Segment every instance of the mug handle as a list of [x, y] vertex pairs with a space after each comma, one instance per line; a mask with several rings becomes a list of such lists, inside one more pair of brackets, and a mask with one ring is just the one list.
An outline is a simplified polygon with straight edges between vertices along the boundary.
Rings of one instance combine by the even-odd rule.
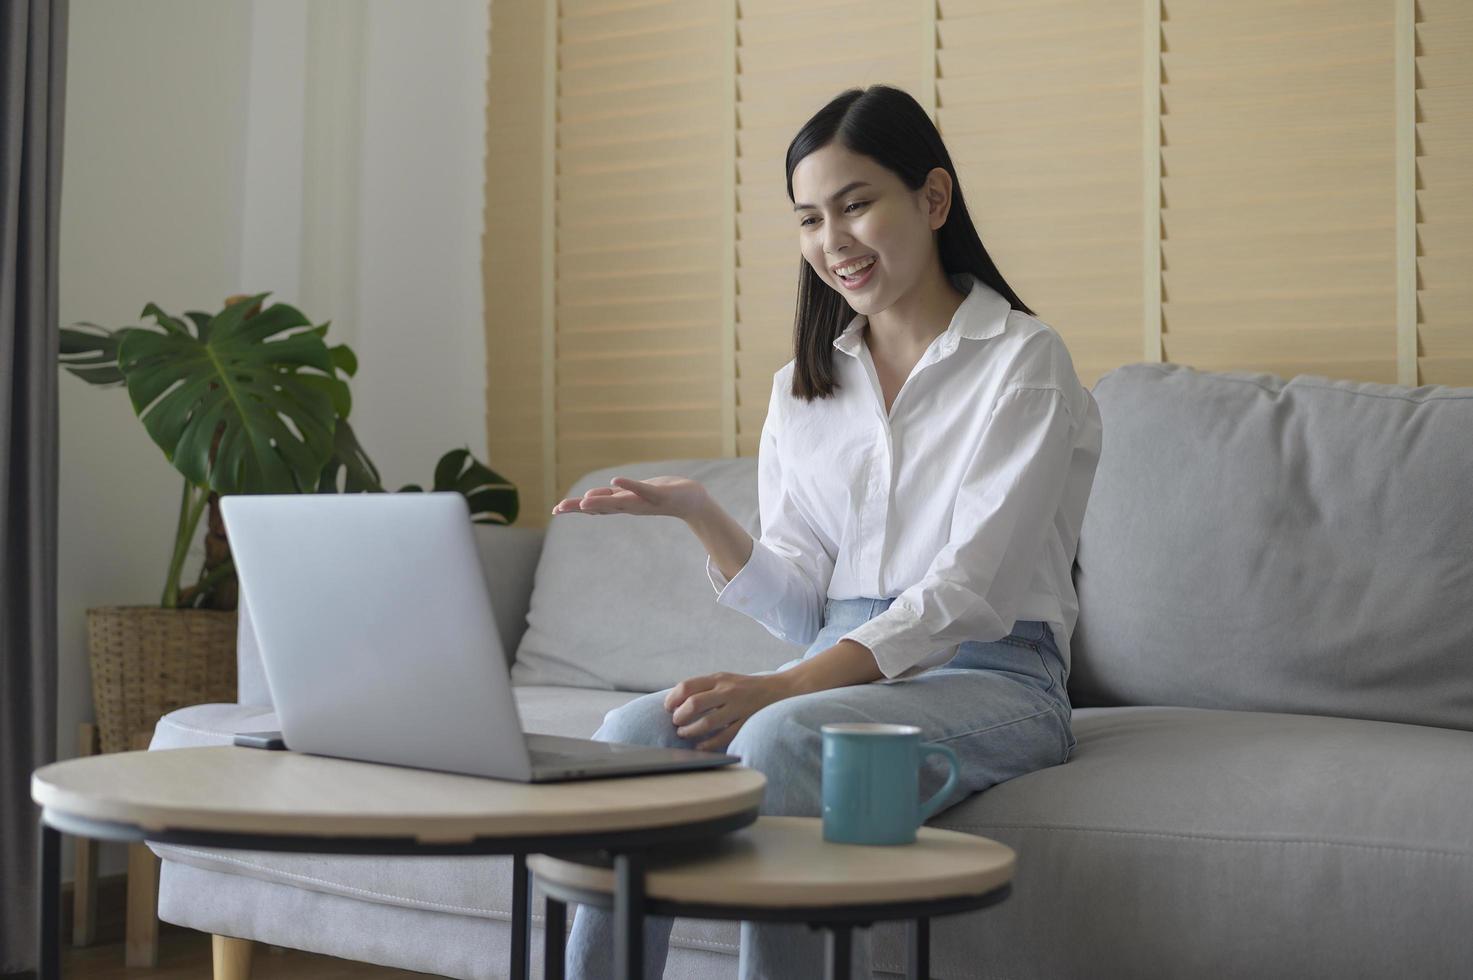
[[959, 761], [953, 750], [947, 746], [934, 743], [921, 743], [918, 747], [922, 759], [929, 755], [944, 755], [950, 764], [950, 771], [944, 786], [920, 806], [920, 823], [924, 824], [929, 819], [939, 810], [943, 800], [956, 788], [959, 782]]

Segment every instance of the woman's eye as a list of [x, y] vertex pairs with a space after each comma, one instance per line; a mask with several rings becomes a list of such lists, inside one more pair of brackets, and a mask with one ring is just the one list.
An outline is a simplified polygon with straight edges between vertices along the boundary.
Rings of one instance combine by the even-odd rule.
[[[851, 202], [851, 204], [847, 205], [845, 209], [846, 213], [851, 207], [858, 207], [866, 204], [869, 202]], [[800, 227], [808, 225], [812, 217], [806, 218], [800, 222]]]

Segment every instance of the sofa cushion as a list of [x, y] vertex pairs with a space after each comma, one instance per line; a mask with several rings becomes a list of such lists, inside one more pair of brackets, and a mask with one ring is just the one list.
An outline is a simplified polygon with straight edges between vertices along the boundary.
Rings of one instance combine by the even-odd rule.
[[150, 750], [233, 744], [233, 735], [239, 732], [278, 731], [280, 727], [274, 707], [249, 704], [223, 703], [209, 703], [185, 707], [167, 713], [159, 719], [149, 746]]
[[1199, 372], [1176, 364], [1137, 364], [1113, 370], [1094, 386], [1104, 426], [1102, 454], [1082, 528], [1075, 574], [1081, 612], [1074, 637], [1070, 693], [1075, 705], [1175, 705], [1336, 715], [1473, 729], [1473, 436], [1473, 388], [1405, 387], [1300, 376], [1288, 381], [1265, 374]]
[[1168, 707], [1075, 709], [1072, 724], [1078, 744], [1067, 763], [1037, 771], [970, 797], [938, 816], [935, 825], [982, 832], [980, 825], [1090, 830], [1105, 833], [1178, 836], [1213, 850], [1217, 842], [1261, 838], [1277, 841], [1312, 840], [1335, 846], [1388, 845], [1415, 852], [1473, 859], [1473, 735], [1460, 730], [1336, 717]]
[[969, 798], [932, 821], [937, 826], [984, 835], [1015, 847], [1019, 856], [1013, 896], [980, 916], [938, 920], [932, 939], [937, 949], [957, 952], [937, 964], [941, 976], [964, 976], [967, 953], [998, 977], [1363, 977], [1463, 975], [1473, 956], [1473, 935], [1465, 926], [1473, 889], [1473, 732], [1333, 717], [1162, 707], [1076, 709], [1072, 723], [1079, 744], [1067, 764], [1030, 773]]
[[[749, 673], [776, 668], [802, 653], [745, 615], [718, 604], [705, 568], [706, 551], [684, 522], [672, 517], [575, 513], [551, 518], [538, 564], [526, 628], [512, 673], [518, 683], [641, 691], [661, 690], [691, 676], [720, 670]], [[759, 532], [755, 457], [712, 460], [681, 460], [634, 464], [594, 471], [578, 481], [566, 496], [580, 498], [588, 488], [606, 486], [616, 474], [641, 479], [664, 474], [699, 480], [730, 515], [756, 537]]]

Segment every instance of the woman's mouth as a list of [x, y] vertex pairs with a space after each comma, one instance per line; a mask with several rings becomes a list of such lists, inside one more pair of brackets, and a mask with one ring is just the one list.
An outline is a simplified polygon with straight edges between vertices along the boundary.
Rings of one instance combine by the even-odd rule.
[[838, 277], [845, 288], [851, 290], [863, 288], [870, 281], [878, 264], [877, 256], [869, 262], [868, 266], [859, 270], [852, 277], [847, 277], [835, 272], [836, 277]]

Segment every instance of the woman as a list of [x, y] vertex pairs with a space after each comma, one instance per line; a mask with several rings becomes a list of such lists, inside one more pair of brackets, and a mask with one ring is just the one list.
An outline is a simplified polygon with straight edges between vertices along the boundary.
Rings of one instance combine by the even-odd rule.
[[[1002, 781], [1065, 761], [1074, 745], [1067, 692], [1068, 642], [1078, 611], [1070, 570], [1102, 440], [1099, 413], [1057, 333], [1031, 315], [989, 258], [967, 212], [948, 153], [925, 111], [906, 92], [879, 85], [842, 93], [805, 124], [787, 151], [787, 184], [802, 255], [793, 359], [776, 373], [759, 449], [760, 541], [753, 540], [695, 481], [674, 477], [625, 479], [560, 502], [551, 513], [672, 515], [684, 519], [708, 550], [707, 570], [720, 603], [741, 611], [807, 652], [773, 672], [695, 676], [610, 712], [595, 739], [729, 751], [768, 776], [763, 814], [820, 815], [821, 725], [841, 721], [906, 722], [957, 751], [963, 777], [948, 806]], [[742, 978], [806, 978], [821, 975], [822, 937], [805, 927], [743, 924], [740, 971]], [[574, 977], [609, 973], [610, 915], [580, 907], [568, 950]], [[647, 975], [662, 976], [671, 920], [648, 922]], [[869, 932], [856, 934], [856, 976], [869, 976]], [[922, 794], [935, 792], [943, 777], [940, 765], [923, 771]]]

